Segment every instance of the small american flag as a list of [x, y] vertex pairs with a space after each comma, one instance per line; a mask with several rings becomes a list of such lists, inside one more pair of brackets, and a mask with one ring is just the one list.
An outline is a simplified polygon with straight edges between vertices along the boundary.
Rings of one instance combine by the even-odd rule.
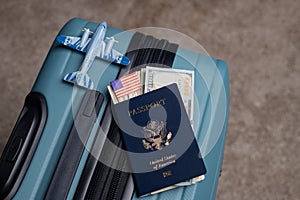
[[137, 71], [132, 73], [131, 73], [111, 82], [111, 85], [114, 91], [117, 98], [119, 98], [133, 93], [139, 90], [141, 90], [141, 83], [138, 72]]

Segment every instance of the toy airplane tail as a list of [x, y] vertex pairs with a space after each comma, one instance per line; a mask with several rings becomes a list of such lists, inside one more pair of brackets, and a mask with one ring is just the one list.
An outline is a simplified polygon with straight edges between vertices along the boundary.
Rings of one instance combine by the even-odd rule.
[[81, 71], [75, 71], [77, 72], [72, 72], [67, 74], [64, 78], [64, 81], [75, 84], [82, 87], [87, 88], [92, 90], [94, 87], [93, 81], [91, 79], [86, 73], [82, 73]]

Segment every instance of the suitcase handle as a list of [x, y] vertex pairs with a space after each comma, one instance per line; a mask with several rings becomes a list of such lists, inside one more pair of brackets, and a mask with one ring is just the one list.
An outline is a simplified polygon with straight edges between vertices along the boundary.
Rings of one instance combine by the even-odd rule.
[[25, 103], [17, 121], [6, 146], [0, 159], [0, 199], [9, 199], [13, 197], [19, 186], [24, 176], [29, 165], [45, 125], [47, 116], [47, 107], [45, 98], [42, 94], [34, 92], [30, 92], [25, 99]]

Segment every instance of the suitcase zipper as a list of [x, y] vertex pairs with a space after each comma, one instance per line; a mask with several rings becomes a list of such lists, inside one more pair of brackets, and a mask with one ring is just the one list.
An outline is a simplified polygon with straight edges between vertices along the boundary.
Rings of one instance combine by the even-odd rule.
[[[131, 63], [128, 67], [124, 68], [120, 71], [119, 77], [124, 75], [131, 71], [136, 70], [148, 64], [157, 66], [164, 65], [171, 67], [173, 62], [178, 45], [172, 44], [165, 40], [159, 40], [151, 36], [147, 36], [140, 33], [135, 33], [132, 40], [129, 48], [128, 48], [126, 56], [130, 58]], [[110, 168], [98, 160], [91, 179], [88, 184], [88, 188], [84, 196], [84, 199], [99, 199], [103, 200], [110, 199], [117, 200], [122, 199], [124, 191], [127, 186], [127, 181], [129, 177], [129, 173]], [[122, 144], [120, 131], [113, 119], [108, 131], [107, 136], [111, 142], [120, 148]], [[106, 152], [114, 157], [112, 161], [113, 165], [116, 161], [119, 166], [126, 162], [126, 158], [125, 155], [120, 155], [110, 152]], [[102, 150], [104, 155], [107, 150], [105, 143]], [[81, 191], [77, 194], [81, 195]]]

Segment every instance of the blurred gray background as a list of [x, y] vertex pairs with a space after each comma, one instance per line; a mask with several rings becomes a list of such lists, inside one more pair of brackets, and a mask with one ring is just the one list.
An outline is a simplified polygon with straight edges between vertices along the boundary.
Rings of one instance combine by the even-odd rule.
[[239, 0], [225, 1], [176, 1], [138, 0], [116, 1], [112, 0], [62, 1], [51, 1], [29, 0], [24, 1], [8, 0], [0, 0], [0, 50], [1, 54], [0, 75], [0, 88], [1, 92], [0, 105], [0, 151], [1, 153], [24, 102], [24, 98], [31, 88], [50, 47], [57, 33], [66, 21], [74, 17], [79, 17], [98, 22], [105, 20], [111, 26], [123, 29], [129, 29], [148, 26], [163, 27], [173, 29], [183, 33], [195, 39], [213, 56], [227, 61], [229, 66], [231, 94], [231, 103], [230, 114], [222, 176], [219, 183], [217, 195], [218, 200], [246, 199], [265, 200], [300, 199], [300, 87], [300, 2], [295, 0], [277, 1], [243, 1]]

